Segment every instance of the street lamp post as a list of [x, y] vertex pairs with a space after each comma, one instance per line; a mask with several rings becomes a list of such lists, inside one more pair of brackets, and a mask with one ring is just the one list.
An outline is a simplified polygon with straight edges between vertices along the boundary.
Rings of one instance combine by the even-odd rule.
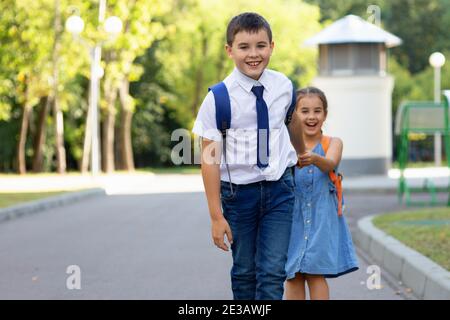
[[99, 77], [98, 70], [100, 65], [101, 55], [101, 47], [97, 45], [96, 47], [90, 48], [91, 65], [90, 98], [89, 104], [91, 117], [91, 141], [91, 167], [92, 175], [97, 175], [100, 170], [100, 161], [101, 157], [100, 153], [99, 130], [98, 111], [99, 91]]
[[[88, 124], [91, 132], [91, 172], [93, 176], [98, 175], [100, 168], [100, 162], [101, 158], [100, 147], [98, 110], [99, 92], [99, 80], [103, 75], [103, 71], [100, 65], [101, 57], [101, 50], [102, 42], [99, 42], [92, 46], [87, 45], [90, 53], [91, 64], [90, 75], [90, 89], [89, 108], [90, 120]], [[108, 35], [115, 36], [121, 32], [122, 28], [122, 23], [119, 17], [114, 16], [108, 17], [105, 22], [104, 20], [106, 4], [106, 0], [100, 0], [99, 17], [99, 23], [104, 23], [104, 29]], [[84, 22], [80, 16], [72, 15], [66, 20], [66, 29], [75, 36], [79, 36], [84, 28]]]
[[[441, 81], [441, 68], [445, 63], [445, 56], [439, 52], [435, 52], [430, 55], [429, 60], [430, 65], [434, 68], [434, 103], [441, 103], [441, 95], [440, 91]], [[442, 149], [441, 135], [438, 131], [434, 135], [434, 157], [436, 166], [440, 166], [442, 161], [441, 153], [442, 154], [441, 147]]]

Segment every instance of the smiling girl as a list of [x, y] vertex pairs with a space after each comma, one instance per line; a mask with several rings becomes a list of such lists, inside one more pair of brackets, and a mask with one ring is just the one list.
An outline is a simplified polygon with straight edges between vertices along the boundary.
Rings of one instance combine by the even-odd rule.
[[[329, 172], [337, 169], [342, 156], [343, 144], [342, 140], [336, 137], [324, 137], [322, 133], [322, 127], [327, 115], [328, 110], [327, 99], [321, 90], [313, 87], [309, 87], [297, 91], [297, 99], [296, 112], [299, 116], [303, 127], [303, 136], [307, 152], [298, 157], [299, 162], [295, 172], [296, 188], [296, 200], [294, 211], [291, 237], [286, 268], [287, 278], [285, 285], [285, 296], [287, 300], [305, 299], [305, 283], [307, 283], [311, 299], [329, 299], [329, 291], [326, 278], [334, 278], [358, 269], [358, 264], [349, 230], [343, 215], [338, 214], [338, 203], [336, 189], [329, 177]], [[329, 143], [328, 147], [324, 147], [325, 143]]]

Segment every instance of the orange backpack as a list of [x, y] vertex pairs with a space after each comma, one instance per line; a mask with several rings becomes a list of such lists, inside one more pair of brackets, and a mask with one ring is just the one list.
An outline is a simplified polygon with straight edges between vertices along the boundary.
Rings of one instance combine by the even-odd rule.
[[[329, 173], [329, 177], [331, 181], [334, 185], [336, 189], [337, 194], [338, 206], [338, 215], [341, 216], [345, 207], [344, 205], [343, 194], [342, 184], [343, 176], [334, 169], [334, 170], [330, 171]], [[322, 135], [321, 144], [325, 154], [327, 153], [331, 139], [332, 138], [328, 136]]]

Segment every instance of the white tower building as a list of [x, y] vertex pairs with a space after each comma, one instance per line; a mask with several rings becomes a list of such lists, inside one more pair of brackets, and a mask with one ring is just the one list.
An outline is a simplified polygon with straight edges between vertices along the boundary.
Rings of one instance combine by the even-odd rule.
[[328, 100], [328, 116], [324, 128], [324, 133], [331, 136], [337, 136], [343, 139], [344, 145], [343, 157], [339, 169], [346, 175], [373, 174], [386, 174], [390, 166], [392, 157], [392, 132], [391, 99], [394, 82], [394, 78], [387, 73], [387, 49], [401, 44], [401, 39], [364, 20], [358, 16], [348, 15], [332, 24], [313, 37], [307, 40], [306, 45], [319, 45], [319, 74], [313, 81], [312, 85], [324, 91]]

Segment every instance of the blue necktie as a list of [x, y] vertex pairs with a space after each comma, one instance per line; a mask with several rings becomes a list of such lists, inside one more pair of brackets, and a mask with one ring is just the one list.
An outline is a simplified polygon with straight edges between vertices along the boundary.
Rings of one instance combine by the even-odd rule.
[[257, 164], [259, 168], [264, 168], [268, 166], [269, 152], [269, 125], [268, 108], [263, 98], [263, 94], [264, 86], [254, 86], [251, 91], [253, 92], [256, 97], [257, 123], [258, 134], [257, 135]]

